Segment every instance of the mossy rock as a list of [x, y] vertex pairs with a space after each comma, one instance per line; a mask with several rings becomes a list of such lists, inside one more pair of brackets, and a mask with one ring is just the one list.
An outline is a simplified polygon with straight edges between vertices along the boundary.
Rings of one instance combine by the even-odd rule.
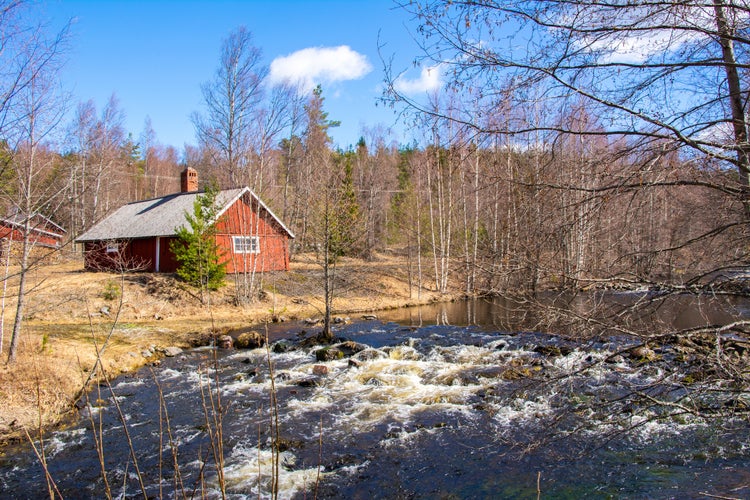
[[253, 349], [261, 347], [265, 344], [265, 339], [259, 332], [255, 331], [242, 332], [234, 341], [234, 346], [239, 349]]
[[653, 350], [648, 347], [644, 346], [638, 346], [631, 349], [628, 354], [631, 359], [637, 360], [642, 362], [649, 361], [653, 361], [659, 358]]
[[284, 341], [279, 341], [274, 343], [271, 350], [275, 353], [284, 353], [295, 350], [295, 346], [288, 342]]
[[337, 345], [335, 348], [343, 352], [347, 356], [352, 356], [369, 348], [367, 345], [348, 340]]
[[327, 347], [315, 351], [316, 360], [322, 362], [343, 359], [345, 356], [344, 352], [337, 348], [333, 347]]
[[560, 347], [553, 345], [539, 345], [532, 350], [541, 355], [548, 357], [558, 357], [562, 355], [562, 351]]

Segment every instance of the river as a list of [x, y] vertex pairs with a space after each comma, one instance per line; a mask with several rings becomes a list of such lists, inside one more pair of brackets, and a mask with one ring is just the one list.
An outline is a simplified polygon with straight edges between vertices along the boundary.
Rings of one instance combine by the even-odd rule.
[[[731, 413], [718, 420], [683, 411], [687, 398], [708, 398], [712, 388], [686, 384], [686, 372], [668, 346], [649, 361], [616, 354], [635, 341], [605, 329], [595, 336], [558, 335], [545, 330], [541, 324], [573, 324], [558, 317], [551, 322], [507, 302], [478, 300], [390, 311], [375, 319], [337, 326], [336, 335], [349, 340], [344, 357], [318, 362], [315, 347], [295, 346], [304, 326], [286, 324], [269, 331], [275, 349], [233, 350], [195, 349], [115, 380], [92, 391], [75, 421], [45, 437], [44, 449], [50, 477], [64, 498], [103, 498], [108, 488], [114, 497], [221, 498], [216, 462], [223, 459], [224, 488], [228, 498], [268, 498], [273, 478], [278, 478], [279, 498], [704, 498], [708, 495], [750, 498], [750, 426], [746, 417]], [[725, 323], [750, 317], [750, 303], [711, 303], [680, 300], [652, 310], [647, 320], [663, 328]], [[2, 498], [40, 498], [49, 495], [42, 466], [27, 444], [6, 449], [0, 467]], [[643, 297], [633, 294], [609, 296], [605, 302], [625, 308]], [[280, 450], [278, 473], [274, 474], [272, 446], [277, 421]], [[749, 402], [743, 388], [733, 401]], [[278, 418], [274, 417], [271, 394], [277, 397]], [[223, 450], [216, 447], [219, 432]]]

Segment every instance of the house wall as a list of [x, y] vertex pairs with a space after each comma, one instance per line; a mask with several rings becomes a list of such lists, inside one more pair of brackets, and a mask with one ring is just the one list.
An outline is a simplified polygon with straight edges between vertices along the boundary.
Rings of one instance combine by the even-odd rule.
[[[145, 239], [123, 240], [117, 242], [119, 252], [107, 252], [107, 242], [84, 242], [84, 266], [90, 270], [112, 270], [117, 271], [122, 270], [156, 272], [156, 255], [157, 243], [156, 238], [143, 238]], [[177, 264], [174, 254], [170, 249], [170, 242], [177, 239], [173, 237], [161, 237], [159, 243], [159, 272], [176, 272]]]
[[87, 270], [95, 270], [130, 271], [134, 270], [155, 272], [154, 258], [155, 244], [155, 239], [137, 239], [139, 240], [117, 241], [118, 252], [107, 252], [108, 247], [116, 242], [85, 242], [84, 247], [84, 265]]
[[177, 241], [177, 237], [160, 237], [159, 252], [160, 256], [159, 263], [159, 268], [160, 272], [171, 273], [177, 271], [178, 264], [174, 254], [170, 249], [173, 241]]
[[[265, 210], [258, 213], [259, 206], [254, 211], [245, 199], [241, 199], [231, 206], [225, 213], [217, 225], [217, 243], [224, 251], [223, 258], [227, 260], [227, 273], [246, 272], [261, 272], [285, 270], [289, 270], [289, 239], [287, 234], [273, 219]], [[233, 253], [232, 236], [259, 236], [259, 253]]]
[[84, 267], [88, 270], [114, 270], [117, 268], [116, 257], [106, 252], [106, 243], [98, 242], [84, 242]]

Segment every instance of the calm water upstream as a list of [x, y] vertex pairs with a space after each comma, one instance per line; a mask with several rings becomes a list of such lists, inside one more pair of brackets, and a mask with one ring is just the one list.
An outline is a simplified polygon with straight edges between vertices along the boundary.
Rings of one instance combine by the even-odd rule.
[[[705, 494], [750, 499], [750, 423], [740, 418], [717, 424], [686, 414], [674, 417], [631, 396], [634, 391], [665, 400], [680, 392], [679, 374], [666, 349], [655, 362], [642, 363], [623, 357], [603, 361], [628, 344], [622, 336], [605, 334], [583, 343], [541, 331], [539, 315], [501, 302], [472, 301], [388, 312], [375, 321], [359, 322], [338, 328], [337, 334], [367, 347], [352, 356], [325, 362], [316, 361], [315, 348], [298, 348], [270, 354], [278, 400], [281, 444], [280, 498], [506, 498], [537, 498], [537, 483], [544, 498], [707, 498]], [[218, 385], [224, 414], [223, 426], [226, 488], [229, 498], [268, 498], [272, 468], [269, 355], [265, 349], [217, 351], [204, 347], [164, 361], [161, 366], [116, 379], [111, 389], [120, 406], [148, 497], [220, 497], [209, 434], [217, 429], [206, 417], [210, 403], [200, 396]], [[103, 387], [90, 393], [90, 404], [68, 428], [47, 435], [45, 446], [50, 474], [64, 498], [103, 498], [105, 486], [90, 424], [101, 422], [103, 459], [110, 489], [117, 498], [142, 497], [127, 439], [109, 391]], [[41, 466], [26, 445], [7, 450], [0, 464], [2, 498], [40, 498], [49, 495]], [[678, 301], [659, 309], [647, 320], [661, 328], [730, 321], [750, 317], [750, 303], [715, 304]], [[301, 327], [286, 327], [272, 333], [272, 339], [295, 338]], [[625, 305], [638, 297], [625, 295], [608, 297], [605, 301]]]

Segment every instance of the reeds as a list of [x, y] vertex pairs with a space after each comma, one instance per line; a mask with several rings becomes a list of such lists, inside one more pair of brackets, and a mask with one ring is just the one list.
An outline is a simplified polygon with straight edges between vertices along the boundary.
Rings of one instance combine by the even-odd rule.
[[[182, 455], [175, 436], [167, 400], [154, 367], [148, 367], [158, 398], [158, 439], [155, 445], [159, 447], [157, 471], [158, 484], [152, 484], [139, 462], [139, 450], [131, 430], [133, 423], [126, 418], [104, 358], [105, 351], [115, 332], [123, 303], [124, 289], [121, 281], [119, 300], [103, 340], [97, 335], [95, 325], [90, 321], [89, 325], [95, 356], [92, 368], [86, 370], [79, 357], [79, 367], [82, 373], [80, 399], [86, 411], [90, 436], [97, 459], [101, 484], [100, 494], [107, 499], [133, 495], [133, 486], [142, 498], [196, 498], [218, 494], [224, 500], [227, 496], [227, 484], [225, 476], [225, 420], [228, 405], [222, 398], [218, 347], [213, 350], [210, 364], [201, 368], [199, 387], [204, 426], [208, 447], [198, 451], [200, 467], [192, 486], [186, 487], [183, 470], [188, 461], [196, 458]], [[270, 481], [265, 492], [260, 459], [258, 475], [258, 496], [278, 499], [280, 490], [281, 458], [281, 439], [279, 405], [274, 361], [268, 340], [268, 327], [266, 323], [266, 360], [270, 380], [268, 412], [269, 419], [264, 423], [259, 420], [258, 437], [258, 451], [262, 449], [261, 436], [265, 425], [271, 434], [270, 445], [271, 459]], [[120, 443], [127, 446], [126, 472], [119, 486], [112, 483], [111, 463], [106, 456], [113, 451], [107, 449], [105, 435], [107, 431], [103, 409], [105, 406], [113, 409], [122, 437]], [[50, 499], [64, 498], [50, 472], [45, 450], [45, 443], [40, 406], [38, 433], [34, 437], [27, 431], [27, 439], [44, 471]], [[172, 492], [165, 488], [161, 479], [167, 469], [173, 469], [170, 480]], [[320, 470], [315, 488], [320, 479]]]

